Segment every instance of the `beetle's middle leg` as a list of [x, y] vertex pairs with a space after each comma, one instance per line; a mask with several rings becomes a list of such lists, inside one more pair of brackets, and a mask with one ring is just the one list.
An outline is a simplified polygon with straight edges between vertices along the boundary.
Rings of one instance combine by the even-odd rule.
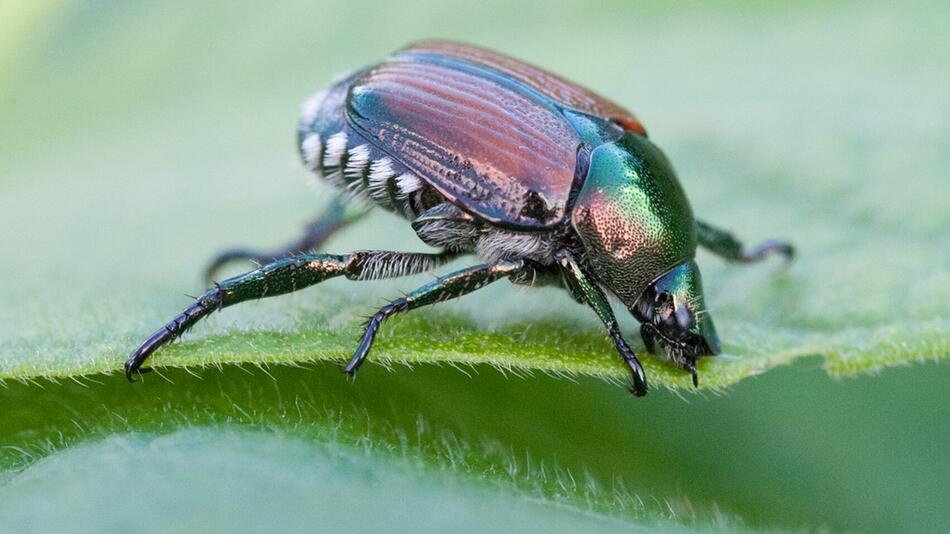
[[238, 260], [248, 260], [253, 261], [261, 265], [315, 250], [333, 234], [344, 227], [358, 220], [369, 211], [365, 206], [355, 204], [346, 197], [341, 195], [333, 199], [325, 211], [308, 224], [304, 235], [295, 241], [279, 249], [267, 251], [238, 248], [226, 250], [220, 253], [210, 262], [205, 271], [206, 279], [210, 281], [221, 267], [228, 263]]
[[195, 302], [163, 327], [155, 332], [135, 350], [125, 365], [126, 376], [131, 381], [134, 373], [140, 372], [142, 366], [148, 357], [158, 349], [176, 339], [200, 320], [215, 311], [241, 302], [290, 293], [341, 275], [353, 280], [363, 280], [389, 278], [421, 273], [446, 263], [458, 254], [453, 252], [431, 253], [408, 253], [385, 251], [358, 251], [343, 255], [313, 254], [300, 255], [275, 261], [250, 272], [225, 280], [197, 298]]
[[748, 250], [744, 248], [743, 244], [730, 233], [707, 224], [701, 221], [697, 221], [697, 238], [700, 245], [717, 255], [729, 261], [744, 263], [750, 263], [759, 261], [771, 254], [775, 253], [783, 255], [788, 260], [794, 259], [795, 251], [793, 245], [787, 242], [776, 240], [768, 240]]
[[453, 272], [419, 288], [383, 307], [366, 321], [364, 333], [354, 354], [344, 369], [351, 377], [355, 374], [369, 353], [377, 333], [383, 321], [395, 314], [463, 296], [507, 276], [517, 278], [530, 272], [533, 268], [525, 260], [501, 260], [493, 264], [483, 264]]

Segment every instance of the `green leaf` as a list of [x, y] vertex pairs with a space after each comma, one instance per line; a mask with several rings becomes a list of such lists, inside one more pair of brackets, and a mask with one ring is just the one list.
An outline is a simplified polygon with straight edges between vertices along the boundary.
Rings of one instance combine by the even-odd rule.
[[[636, 524], [566, 506], [558, 506], [509, 491], [494, 491], [462, 485], [435, 474], [420, 480], [420, 473], [364, 456], [314, 448], [302, 440], [281, 436], [191, 429], [163, 437], [120, 436], [78, 447], [43, 460], [0, 487], [0, 508], [6, 528], [20, 532], [70, 531], [80, 524], [84, 530], [100, 532], [126, 532], [140, 529], [150, 532], [212, 531], [223, 532], [250, 532], [271, 531], [391, 532], [396, 524], [401, 532], [439, 531], [444, 532], [526, 531], [539, 532], [629, 532]], [[672, 522], [661, 526], [666, 533], [691, 531]], [[94, 504], [86, 500], [90, 486], [98, 489]], [[143, 487], [148, 488], [148, 495], [138, 494]]]
[[[950, 434], [944, 407], [950, 365], [924, 365], [892, 370], [885, 377], [830, 381], [812, 361], [737, 384], [727, 396], [701, 395], [682, 403], [672, 392], [659, 391], [638, 400], [614, 385], [589, 377], [570, 381], [548, 376], [505, 379], [493, 369], [478, 369], [469, 376], [450, 368], [429, 365], [393, 372], [364, 373], [355, 385], [343, 380], [334, 365], [323, 364], [306, 369], [225, 366], [222, 371], [204, 370], [197, 378], [184, 369], [168, 369], [165, 380], [150, 374], [133, 386], [117, 375], [51, 384], [10, 383], [0, 391], [0, 469], [24, 469], [10, 483], [23, 477], [51, 490], [48, 498], [20, 486], [6, 491], [0, 474], [0, 504], [10, 498], [12, 507], [60, 506], [67, 519], [76, 505], [49, 487], [67, 483], [47, 470], [45, 458], [77, 474], [68, 487], [108, 488], [110, 482], [139, 494], [170, 486], [193, 490], [165, 510], [170, 518], [193, 513], [191, 505], [217, 507], [219, 500], [202, 475], [215, 468], [222, 478], [221, 492], [242, 475], [255, 482], [263, 499], [279, 490], [277, 483], [254, 474], [254, 462], [209, 466], [191, 440], [154, 438], [191, 429], [221, 445], [222, 458], [261, 454], [262, 469], [275, 469], [275, 479], [294, 469], [313, 474], [301, 457], [301, 442], [309, 445], [315, 463], [326, 457], [356, 458], [385, 472], [405, 473], [424, 487], [427, 480], [477, 492], [498, 492], [557, 508], [568, 508], [646, 525], [673, 522], [701, 529], [735, 530], [785, 527], [798, 530], [824, 525], [834, 530], [925, 531], [950, 520], [944, 499], [950, 464], [945, 444]], [[137, 469], [107, 453], [91, 452], [72, 456], [71, 449], [89, 443], [94, 451], [130, 442], [129, 451], [146, 450]], [[256, 444], [287, 440], [289, 458], [281, 464]], [[108, 492], [90, 508], [105, 513], [110, 505], [127, 502]], [[241, 453], [239, 433], [264, 434]], [[140, 511], [142, 519], [155, 517], [148, 500]], [[366, 485], [368, 503], [376, 494], [371, 480]], [[329, 506], [313, 500], [314, 514]], [[168, 456], [187, 457], [171, 463]], [[138, 486], [128, 480], [141, 475]]]
[[[603, 484], [589, 471], [567, 466], [532, 444], [531, 453], [498, 434], [503, 419], [459, 426], [456, 416], [488, 394], [483, 407], [506, 411], [511, 421], [532, 417], [532, 403], [552, 393], [536, 387], [507, 388], [495, 373], [471, 379], [451, 370], [428, 367], [406, 382], [381, 375], [355, 388], [342, 381], [331, 365], [308, 370], [279, 368], [264, 372], [229, 366], [221, 373], [208, 373], [199, 381], [182, 370], [172, 370], [167, 379], [129, 387], [120, 376], [43, 388], [12, 383], [0, 399], [0, 410], [7, 415], [0, 433], [0, 469], [23, 469], [0, 480], [0, 512], [6, 520], [42, 531], [68, 521], [111, 528], [130, 523], [158, 526], [201, 521], [225, 524], [256, 521], [255, 516], [271, 517], [278, 506], [289, 510], [279, 520], [290, 526], [319, 518], [335, 525], [348, 518], [356, 531], [378, 530], [376, 521], [388, 517], [401, 531], [413, 532], [413, 520], [430, 525], [463, 520], [479, 531], [497, 524], [561, 525], [558, 531], [625, 528], [657, 524], [665, 531], [694, 523], [701, 529], [742, 525], [724, 514], [695, 511], [685, 499], [635, 494], [616, 479]], [[104, 488], [93, 507], [78, 497], [89, 487]], [[248, 495], [268, 487], [267, 498], [255, 504]], [[370, 514], [359, 514], [349, 500], [373, 507]], [[426, 395], [436, 395], [448, 410], [442, 414]], [[498, 507], [504, 508], [483, 519], [476, 517]], [[561, 388], [569, 384], [546, 377]], [[38, 514], [46, 523], [35, 523]]]

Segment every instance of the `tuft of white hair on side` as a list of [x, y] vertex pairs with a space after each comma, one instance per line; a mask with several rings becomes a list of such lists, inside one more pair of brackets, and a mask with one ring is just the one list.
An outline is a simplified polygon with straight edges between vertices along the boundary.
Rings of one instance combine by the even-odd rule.
[[421, 189], [422, 187], [422, 182], [416, 175], [410, 172], [406, 172], [396, 177], [396, 181], [398, 190], [397, 198], [404, 199], [408, 198], [413, 193]]
[[303, 128], [309, 128], [317, 118], [320, 109], [329, 91], [323, 90], [312, 95], [301, 105], [300, 116], [300, 122]]
[[346, 133], [341, 131], [329, 137], [326, 144], [325, 152], [323, 156], [323, 166], [328, 169], [338, 167], [347, 148], [348, 137]]
[[350, 149], [344, 174], [347, 178], [357, 178], [361, 179], [366, 171], [370, 160], [370, 150], [368, 146], [364, 144]]
[[395, 175], [392, 159], [387, 156], [380, 159], [374, 160], [370, 166], [369, 185], [369, 193], [374, 199], [385, 200], [388, 194], [387, 189], [388, 183]]
[[319, 173], [322, 156], [322, 141], [320, 135], [315, 133], [311, 133], [304, 138], [301, 144], [301, 150], [306, 168], [313, 172]]

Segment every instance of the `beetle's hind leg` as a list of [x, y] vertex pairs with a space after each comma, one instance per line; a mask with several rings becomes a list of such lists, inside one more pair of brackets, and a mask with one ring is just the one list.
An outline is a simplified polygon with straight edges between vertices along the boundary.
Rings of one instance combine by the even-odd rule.
[[434, 268], [451, 260], [457, 254], [447, 252], [431, 254], [425, 253], [408, 253], [385, 251], [358, 251], [342, 255], [306, 254], [278, 260], [242, 275], [223, 281], [196, 299], [194, 303], [153, 334], [135, 350], [125, 364], [126, 377], [131, 381], [134, 374], [143, 371], [142, 366], [149, 356], [163, 346], [176, 339], [200, 320], [215, 311], [241, 302], [289, 293], [341, 275], [353, 280], [364, 280], [396, 277], [420, 273]]
[[344, 227], [358, 220], [369, 211], [368, 207], [353, 202], [344, 196], [338, 196], [333, 199], [326, 211], [314, 219], [307, 225], [305, 233], [301, 238], [286, 246], [276, 250], [266, 251], [238, 248], [225, 250], [216, 256], [208, 265], [205, 272], [206, 280], [210, 281], [218, 270], [226, 264], [238, 260], [250, 260], [261, 265], [315, 250], [333, 234]]
[[380, 326], [386, 319], [395, 314], [463, 296], [502, 278], [522, 275], [533, 268], [523, 260], [501, 260], [496, 263], [479, 265], [460, 270], [439, 278], [417, 289], [385, 306], [367, 320], [359, 345], [344, 370], [353, 377], [368, 355]]
[[716, 228], [701, 221], [697, 221], [697, 236], [699, 244], [713, 253], [729, 261], [744, 263], [758, 262], [772, 254], [781, 254], [788, 262], [795, 257], [795, 250], [792, 244], [784, 241], [774, 240], [768, 240], [748, 250], [729, 232]]

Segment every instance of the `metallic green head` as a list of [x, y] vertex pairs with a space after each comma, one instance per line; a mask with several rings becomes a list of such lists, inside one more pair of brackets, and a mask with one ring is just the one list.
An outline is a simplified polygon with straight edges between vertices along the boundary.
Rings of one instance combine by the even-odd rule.
[[644, 292], [632, 311], [641, 323], [641, 335], [649, 351], [655, 353], [661, 348], [665, 356], [693, 374], [694, 384], [697, 380], [695, 363], [701, 356], [718, 354], [721, 350], [718, 334], [705, 305], [700, 272], [694, 261], [690, 260], [678, 266], [662, 276]]
[[616, 295], [644, 326], [641, 330], [648, 348], [661, 345], [667, 356], [686, 369], [691, 369], [699, 356], [718, 353], [719, 342], [704, 305], [700, 273], [694, 261], [697, 240], [696, 227], [691, 208], [670, 164], [663, 153], [643, 135], [628, 131], [620, 140], [598, 147], [592, 152], [589, 172], [572, 210], [572, 224], [583, 242], [589, 265], [600, 284]]

